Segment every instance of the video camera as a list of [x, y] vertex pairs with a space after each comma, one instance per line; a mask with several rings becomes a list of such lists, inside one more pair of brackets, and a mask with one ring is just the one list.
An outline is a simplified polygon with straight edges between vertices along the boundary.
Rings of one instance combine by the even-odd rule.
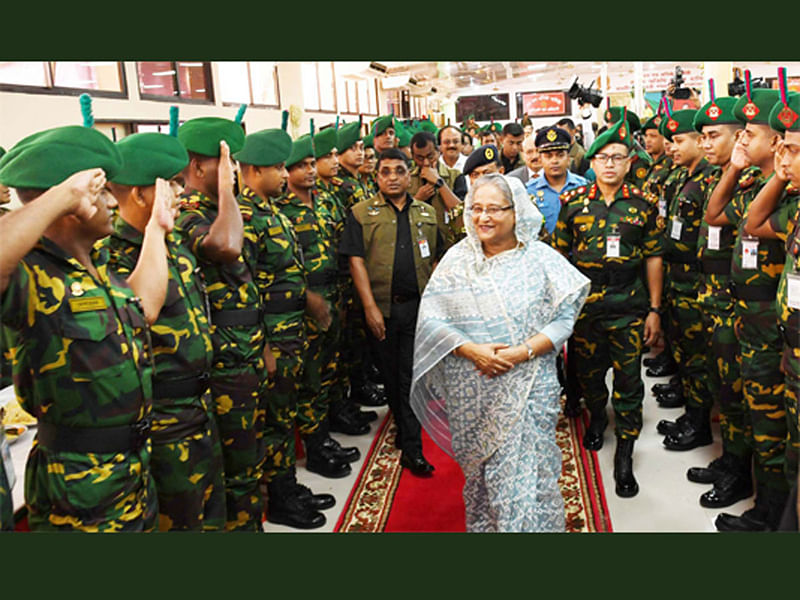
[[670, 83], [673, 89], [672, 97], [676, 99], [689, 99], [691, 96], [691, 89], [683, 86], [684, 80], [682, 66], [676, 66], [674, 76]]
[[[728, 84], [728, 96], [742, 96], [746, 91], [746, 87], [745, 82], [740, 78], [741, 72], [736, 68], [735, 73], [734, 81]], [[770, 88], [769, 84], [765, 81], [763, 77], [751, 78], [751, 89], [762, 88]]]
[[583, 86], [578, 83], [578, 77], [576, 76], [575, 80], [567, 92], [567, 94], [571, 99], [575, 99], [581, 104], [590, 104], [596, 108], [602, 103], [603, 97], [600, 91], [592, 89], [593, 81], [589, 84], [588, 88]]

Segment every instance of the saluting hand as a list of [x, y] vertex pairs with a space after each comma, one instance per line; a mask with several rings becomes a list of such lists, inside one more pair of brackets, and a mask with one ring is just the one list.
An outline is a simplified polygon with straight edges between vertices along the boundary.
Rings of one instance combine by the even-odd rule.
[[77, 172], [56, 186], [54, 190], [58, 196], [64, 195], [68, 200], [65, 207], [67, 214], [74, 214], [78, 219], [86, 221], [90, 220], [98, 210], [97, 201], [104, 189], [106, 184], [105, 172], [100, 167]]
[[225, 193], [232, 193], [234, 186], [234, 166], [231, 159], [229, 146], [224, 140], [220, 140], [220, 157], [218, 171], [218, 194], [220, 197]]
[[177, 201], [176, 195], [170, 183], [163, 179], [157, 177], [155, 187], [155, 196], [150, 219], [150, 223], [154, 224], [167, 233], [171, 232], [174, 226], [174, 207]]
[[[737, 135], [737, 140], [734, 146], [731, 157], [731, 163], [736, 169], [743, 170], [751, 165], [751, 163], [744, 146], [741, 142], [740, 135]], [[740, 134], [742, 132], [736, 132]]]
[[789, 181], [789, 173], [782, 163], [786, 150], [783, 140], [779, 140], [777, 146], [774, 156], [774, 171], [776, 178], [784, 182]]

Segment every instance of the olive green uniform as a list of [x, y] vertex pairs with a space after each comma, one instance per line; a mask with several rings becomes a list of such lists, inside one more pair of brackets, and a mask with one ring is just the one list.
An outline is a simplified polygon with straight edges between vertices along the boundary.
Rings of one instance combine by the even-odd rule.
[[[466, 236], [463, 220], [463, 214], [459, 213], [455, 218], [451, 218], [453, 212], [448, 210], [438, 190], [426, 202], [434, 207], [436, 215], [438, 228], [445, 243], [445, 250]], [[450, 190], [454, 189], [456, 178], [461, 174], [458, 170], [450, 168], [437, 161], [436, 168], [438, 173]], [[415, 166], [410, 173], [411, 178], [408, 192], [413, 197], [426, 182], [421, 179], [419, 166]]]

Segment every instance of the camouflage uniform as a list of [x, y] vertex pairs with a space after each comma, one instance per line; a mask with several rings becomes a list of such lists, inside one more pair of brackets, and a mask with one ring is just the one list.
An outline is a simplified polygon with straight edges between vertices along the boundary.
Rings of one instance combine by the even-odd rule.
[[690, 407], [710, 410], [713, 401], [707, 386], [706, 356], [708, 340], [703, 323], [703, 317], [697, 298], [700, 276], [697, 259], [697, 244], [706, 196], [706, 180], [714, 169], [705, 159], [701, 159], [692, 174], [686, 169], [681, 169], [678, 176], [663, 190], [669, 204], [666, 228], [664, 232], [664, 260], [666, 264], [668, 322], [673, 354], [678, 367], [683, 396]]
[[281, 213], [273, 201], [263, 199], [245, 185], [240, 196], [240, 202], [252, 215], [251, 225], [255, 237], [247, 242], [253, 245], [255, 278], [264, 309], [262, 324], [266, 338], [277, 364], [276, 374], [268, 383], [268, 395], [264, 433], [266, 459], [264, 469], [265, 478], [270, 481], [289, 472], [296, 463], [295, 428], [298, 406], [298, 397], [308, 345], [304, 321], [306, 297], [305, 269], [301, 252], [290, 223]]
[[304, 359], [302, 379], [298, 396], [297, 422], [299, 431], [304, 437], [317, 431], [328, 416], [330, 404], [342, 403], [343, 392], [336, 379], [341, 328], [341, 306], [339, 289], [338, 262], [335, 240], [342, 228], [343, 216], [338, 200], [326, 190], [316, 187], [310, 190], [313, 208], [307, 206], [291, 191], [276, 200], [276, 205], [294, 233], [305, 266], [306, 280], [309, 289], [322, 295], [328, 304], [332, 318], [331, 325], [326, 331], [322, 331], [316, 321], [307, 314], [304, 318], [308, 344]]
[[800, 451], [800, 438], [798, 431], [800, 424], [798, 417], [798, 400], [800, 400], [800, 309], [789, 307], [788, 302], [788, 290], [789, 278], [800, 278], [800, 204], [792, 214], [788, 211], [778, 211], [771, 216], [770, 221], [773, 230], [778, 232], [778, 237], [786, 242], [786, 261], [779, 283], [777, 297], [777, 310], [780, 330], [783, 336], [783, 350], [781, 366], [784, 373], [786, 410], [788, 435], [785, 456], [785, 472], [790, 486], [796, 485], [798, 470], [798, 455]]
[[[785, 261], [785, 249], [781, 240], [752, 238], [744, 233], [744, 225], [750, 203], [767, 180], [756, 167], [743, 172], [724, 213], [727, 218], [737, 229], [736, 239], [731, 268], [731, 289], [734, 299], [735, 327], [739, 337], [744, 400], [747, 404], [754, 456], [754, 475], [759, 486], [784, 494], [788, 489], [784, 473], [784, 460], [787, 432], [783, 377], [780, 371], [782, 344], [775, 299], [779, 280]], [[796, 191], [783, 193], [777, 209], [779, 213], [792, 213], [797, 201]], [[744, 263], [743, 250], [752, 248], [757, 243], [756, 268]]]
[[[607, 207], [597, 186], [593, 185], [566, 192], [561, 197], [563, 203], [553, 237], [553, 246], [568, 258], [583, 273], [592, 280], [592, 288], [574, 328], [577, 371], [586, 404], [593, 415], [602, 415], [609, 396], [604, 377], [609, 367], [614, 368], [614, 387], [612, 399], [615, 413], [615, 429], [618, 438], [637, 439], [642, 425], [642, 403], [644, 391], [639, 362], [643, 341], [644, 324], [649, 305], [649, 295], [641, 276], [642, 262], [647, 258], [663, 253], [663, 237], [656, 220], [656, 211], [638, 189], [625, 184], [619, 189], [612, 204]], [[605, 256], [608, 234], [620, 236], [618, 258]]]
[[648, 178], [649, 172], [652, 165], [652, 160], [648, 154], [643, 150], [634, 147], [632, 154], [635, 158], [624, 180], [634, 187], [641, 190]]
[[641, 189], [646, 198], [652, 203], [659, 206], [659, 218], [663, 226], [663, 224], [667, 209], [665, 205], [662, 210], [660, 202], [662, 197], [661, 195], [667, 180], [677, 167], [672, 162], [671, 158], [664, 154], [656, 161], [651, 165]]
[[[746, 407], [743, 400], [741, 375], [739, 365], [739, 344], [734, 331], [733, 301], [729, 291], [730, 268], [736, 233], [734, 226], [711, 227], [702, 219], [697, 244], [697, 256], [701, 270], [699, 291], [697, 297], [709, 343], [705, 348], [706, 356], [707, 386], [712, 399], [717, 399], [719, 403], [719, 421], [724, 452], [741, 459], [741, 463], [749, 465], [751, 453], [746, 433]], [[722, 169], [717, 169], [706, 179], [706, 197], [703, 209], [704, 214], [711, 196], [723, 173]]]
[[[25, 495], [31, 530], [127, 531], [153, 530], [157, 516], [157, 496], [150, 470], [151, 445], [146, 424], [152, 410], [151, 359], [143, 334], [146, 323], [131, 288], [108, 268], [108, 251], [96, 248], [91, 257], [99, 277], [44, 237], [19, 264], [2, 296], [2, 320], [8, 331], [15, 390], [22, 408], [38, 419], [37, 437], [26, 462]], [[103, 449], [128, 448], [106, 452], [92, 452], [102, 441], [109, 442]]]
[[245, 206], [240, 206], [245, 224], [244, 229], [245, 242], [241, 255], [231, 263], [219, 264], [205, 260], [200, 247], [218, 213], [218, 204], [197, 190], [182, 194], [182, 209], [175, 226], [184, 231], [200, 269], [200, 273], [206, 289], [211, 315], [210, 331], [213, 351], [210, 385], [215, 419], [223, 451], [227, 521], [226, 530], [261, 531], [263, 504], [259, 484], [263, 469], [264, 455], [263, 434], [265, 384], [265, 368], [263, 359], [264, 335], [260, 320], [260, 297], [248, 260], [248, 240], [256, 239]]
[[[210, 397], [207, 380], [212, 358], [212, 348], [205, 306], [205, 297], [196, 274], [196, 260], [189, 251], [182, 231], [175, 229], [167, 236], [168, 287], [164, 303], [157, 320], [150, 328], [155, 367], [153, 382], [152, 450], [151, 467], [158, 495], [160, 530], [219, 530], [225, 526], [225, 503], [222, 456], [218, 433], [209, 408]], [[136, 268], [145, 236], [118, 216], [114, 224], [114, 232], [100, 243], [108, 247], [110, 254], [110, 266], [120, 277], [127, 278]], [[167, 390], [162, 386], [180, 384], [180, 390]]]
[[[11, 485], [4, 464], [2, 457], [0, 455], [0, 532], [13, 530], [14, 524], [14, 517], [12, 491]], [[5, 444], [5, 432], [3, 427], [0, 427], [0, 448]]]

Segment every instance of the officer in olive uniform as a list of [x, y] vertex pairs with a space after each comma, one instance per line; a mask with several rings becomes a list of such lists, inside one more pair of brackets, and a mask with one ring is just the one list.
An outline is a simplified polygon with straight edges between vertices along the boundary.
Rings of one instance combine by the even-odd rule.
[[[633, 153], [634, 158], [627, 176], [626, 181], [635, 187], [642, 189], [647, 178], [648, 172], [652, 163], [652, 159], [642, 147], [633, 139]], [[641, 126], [641, 122], [638, 116], [633, 112], [623, 107], [608, 107], [604, 114], [606, 124], [610, 126], [620, 120], [624, 112], [627, 112], [627, 119], [632, 134], [640, 130]]]
[[234, 194], [233, 170], [229, 153], [239, 152], [245, 142], [240, 110], [236, 120], [212, 117], [187, 120], [178, 130], [178, 138], [189, 152], [190, 162], [184, 173], [186, 187], [181, 197], [181, 211], [176, 224], [185, 234], [199, 266], [199, 276], [206, 288], [209, 305], [213, 354], [210, 383], [213, 411], [222, 444], [227, 508], [226, 529], [260, 530], [263, 501], [258, 484], [263, 463], [264, 373], [264, 334], [260, 319], [261, 301], [244, 245], [245, 235], [253, 235], [245, 228], [242, 210]]
[[[784, 466], [787, 483], [790, 487], [796, 487], [798, 479], [798, 416], [797, 405], [800, 388], [800, 291], [800, 221], [800, 196], [794, 195], [795, 204], [781, 202], [787, 191], [796, 191], [800, 184], [800, 94], [787, 91], [785, 69], [780, 69], [779, 74], [780, 99], [773, 107], [769, 116], [770, 128], [784, 134], [776, 170], [773, 176], [749, 206], [745, 232], [761, 238], [775, 238], [785, 243], [786, 257], [777, 292], [777, 308], [779, 327], [783, 340], [781, 368], [784, 375], [787, 435]], [[752, 521], [759, 516], [750, 514], [747, 520], [744, 515], [739, 519], [747, 529], [757, 529], [774, 528], [774, 522], [761, 524]], [[795, 504], [789, 501], [786, 509], [793, 510]]]
[[[718, 183], [709, 201], [705, 221], [714, 226], [733, 225], [737, 230], [731, 265], [730, 287], [734, 300], [735, 329], [739, 338], [743, 394], [747, 405], [753, 451], [754, 473], [757, 488], [755, 506], [739, 517], [723, 512], [717, 518], [715, 524], [720, 531], [775, 528], [788, 495], [788, 486], [784, 473], [784, 462], [787, 431], [785, 414], [784, 383], [780, 368], [782, 345], [775, 300], [779, 281], [785, 260], [785, 248], [780, 240], [752, 236], [745, 231], [749, 205], [774, 173], [774, 146], [780, 136], [769, 124], [770, 111], [779, 100], [779, 90], [751, 89], [749, 71], [746, 71], [746, 93], [739, 98], [734, 106], [734, 115], [746, 126], [733, 151], [730, 166]], [[778, 202], [778, 210], [787, 210], [796, 203], [796, 190], [784, 189]]]
[[504, 168], [504, 173], [509, 173], [515, 169], [526, 165], [522, 155], [522, 143], [524, 139], [524, 131], [521, 125], [515, 122], [505, 124], [502, 129], [502, 134], [497, 132], [500, 143], [499, 147], [500, 151], [501, 163]]
[[290, 222], [276, 207], [273, 200], [282, 194], [288, 175], [285, 165], [292, 148], [291, 137], [284, 131], [288, 121], [288, 111], [283, 112], [283, 129], [266, 129], [246, 136], [242, 149], [234, 155], [241, 166], [243, 185], [238, 201], [247, 225], [243, 253], [257, 285], [262, 307], [260, 320], [265, 339], [263, 356], [266, 369], [262, 374], [262, 382], [265, 416], [262, 423], [265, 458], [263, 472], [268, 494], [267, 517], [268, 521], [308, 530], [324, 525], [326, 518], [320, 511], [332, 507], [336, 500], [329, 494], [313, 494], [309, 488], [296, 481], [295, 421], [297, 412], [297, 392], [302, 374], [302, 360], [308, 348], [304, 320], [306, 304], [306, 281], [300, 248]]
[[411, 180], [408, 192], [415, 200], [425, 202], [433, 206], [440, 232], [445, 242], [445, 250], [466, 236], [463, 221], [463, 200], [467, 191], [466, 179], [458, 170], [452, 169], [441, 163], [435, 135], [428, 131], [420, 131], [411, 138], [411, 148], [414, 165], [410, 174]]
[[441, 254], [442, 246], [434, 210], [428, 203], [415, 201], [408, 193], [410, 173], [404, 153], [394, 149], [380, 154], [377, 168], [380, 193], [356, 205], [349, 215], [340, 249], [341, 253], [350, 257], [350, 268], [368, 328], [371, 343], [385, 382], [385, 388], [397, 429], [395, 444], [402, 449], [401, 464], [416, 474], [427, 475], [434, 470], [422, 454], [421, 427], [409, 404], [416, 319], [420, 298], [435, 263]]
[[[591, 186], [570, 191], [562, 196], [563, 203], [553, 237], [553, 245], [592, 281], [592, 288], [574, 329], [576, 368], [586, 404], [591, 414], [591, 421], [582, 443], [589, 450], [600, 450], [608, 420], [605, 409], [608, 399], [605, 377], [609, 367], [614, 367], [614, 388], [612, 397], [617, 441], [614, 464], [616, 494], [628, 498], [639, 492], [632, 468], [633, 446], [641, 431], [644, 389], [639, 363], [642, 345], [650, 343], [659, 334], [663, 240], [662, 232], [657, 223], [655, 207], [637, 189], [624, 182], [630, 162], [631, 136], [626, 119], [621, 119], [598, 137], [586, 153], [598, 178]], [[646, 262], [647, 287], [641, 276], [642, 262]]]
[[[202, 281], [196, 277], [196, 262], [183, 232], [176, 227], [167, 238], [168, 288], [163, 308], [151, 328], [150, 341], [154, 357], [151, 471], [155, 480], [159, 507], [159, 529], [186, 531], [219, 530], [225, 527], [226, 513], [222, 452], [217, 429], [210, 412], [209, 372], [213, 356]], [[142, 244], [144, 231], [149, 222], [160, 184], [174, 206], [182, 189], [175, 179], [189, 163], [188, 154], [177, 137], [177, 107], [172, 113], [173, 136], [157, 133], [140, 133], [125, 137], [116, 144], [125, 165], [111, 180], [110, 187], [119, 204], [119, 212], [114, 222], [114, 232], [102, 242], [110, 252], [109, 266], [121, 277], [133, 278], [140, 257], [145, 251]]]
[[122, 158], [113, 143], [103, 134], [91, 128], [91, 110], [84, 111], [84, 126], [65, 126], [38, 132], [18, 142], [0, 161], [0, 182], [15, 189], [24, 206], [0, 218], [0, 236], [4, 244], [0, 285], [3, 321], [13, 352], [12, 363], [15, 391], [22, 407], [38, 420], [37, 434], [26, 464], [25, 494], [31, 530], [146, 531], [156, 527], [157, 499], [150, 464], [149, 420], [152, 404], [152, 353], [146, 341], [146, 318], [152, 322], [160, 310], [167, 282], [164, 238], [171, 225], [161, 211], [147, 233], [152, 252], [141, 266], [150, 275], [136, 293], [108, 267], [108, 251], [91, 247], [94, 241], [112, 233], [111, 210], [117, 203], [105, 189], [105, 176], [113, 177], [122, 167]]

